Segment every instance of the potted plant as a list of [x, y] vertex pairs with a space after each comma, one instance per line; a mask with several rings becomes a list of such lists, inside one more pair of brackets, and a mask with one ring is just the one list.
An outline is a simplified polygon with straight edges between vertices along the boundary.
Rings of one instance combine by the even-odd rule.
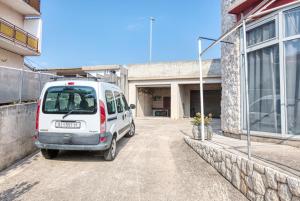
[[[193, 117], [193, 120], [191, 122], [193, 126], [192, 132], [193, 134], [194, 139], [198, 139], [197, 140], [201, 139], [201, 126], [202, 124], [201, 119], [201, 115], [200, 113], [196, 113], [195, 117]], [[209, 116], [204, 116], [204, 139], [211, 140], [212, 138], [213, 132], [211, 127], [210, 124], [212, 120], [212, 115], [211, 113], [207, 115]]]

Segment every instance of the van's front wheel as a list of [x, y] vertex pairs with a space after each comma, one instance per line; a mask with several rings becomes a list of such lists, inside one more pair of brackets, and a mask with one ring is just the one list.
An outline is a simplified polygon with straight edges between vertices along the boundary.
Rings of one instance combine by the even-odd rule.
[[44, 158], [48, 159], [52, 159], [56, 157], [57, 157], [57, 156], [59, 152], [59, 150], [53, 150], [45, 149], [41, 149], [41, 152]]
[[125, 136], [126, 137], [131, 137], [135, 135], [135, 125], [133, 121], [130, 126], [130, 130], [129, 131]]
[[104, 152], [104, 159], [107, 161], [113, 161], [115, 159], [117, 146], [116, 138], [114, 137], [113, 137], [110, 148]]

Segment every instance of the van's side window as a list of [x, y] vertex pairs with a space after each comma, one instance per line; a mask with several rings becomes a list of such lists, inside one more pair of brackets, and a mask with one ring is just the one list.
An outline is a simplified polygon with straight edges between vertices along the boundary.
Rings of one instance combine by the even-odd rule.
[[124, 105], [125, 110], [129, 110], [130, 108], [124, 95], [125, 94], [122, 94], [122, 98]]
[[115, 114], [116, 112], [116, 106], [114, 98], [112, 91], [105, 91], [106, 102], [107, 106], [108, 114]]
[[122, 113], [123, 111], [124, 106], [122, 100], [121, 101], [121, 96], [119, 92], [114, 92], [115, 98], [116, 99], [117, 111], [118, 113]]

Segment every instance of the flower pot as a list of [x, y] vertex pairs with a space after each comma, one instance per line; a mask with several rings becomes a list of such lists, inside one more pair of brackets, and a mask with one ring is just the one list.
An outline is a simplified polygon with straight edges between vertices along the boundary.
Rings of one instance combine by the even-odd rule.
[[213, 131], [211, 126], [209, 125], [207, 126], [206, 126], [207, 140], [211, 140], [213, 135]]
[[[198, 140], [202, 140], [201, 137], [201, 125], [197, 126], [193, 126], [192, 132], [193, 134], [194, 139]], [[213, 132], [211, 126], [207, 125], [209, 126], [205, 126], [204, 129], [204, 139], [209, 140], [211, 140], [213, 135]]]

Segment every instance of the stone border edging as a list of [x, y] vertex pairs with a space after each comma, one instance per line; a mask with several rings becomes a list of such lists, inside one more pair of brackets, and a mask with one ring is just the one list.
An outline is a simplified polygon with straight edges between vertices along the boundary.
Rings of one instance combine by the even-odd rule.
[[246, 196], [250, 201], [300, 201], [300, 180], [266, 166], [228, 152], [216, 147], [205, 144], [205, 142], [198, 141], [186, 136], [184, 138], [185, 142], [195, 150], [203, 159], [209, 163], [236, 188]]

